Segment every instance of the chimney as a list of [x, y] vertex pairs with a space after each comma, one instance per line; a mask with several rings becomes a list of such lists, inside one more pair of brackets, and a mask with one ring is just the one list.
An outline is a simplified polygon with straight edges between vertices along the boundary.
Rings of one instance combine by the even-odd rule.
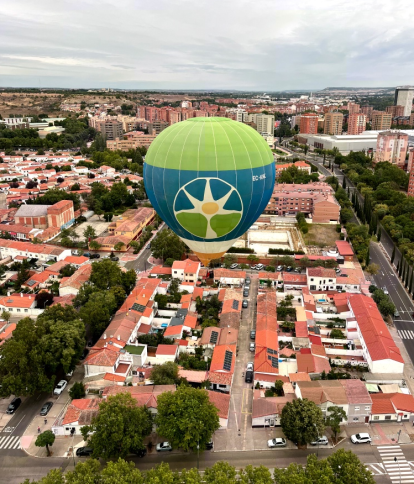
[[20, 296], [23, 297], [23, 293], [20, 293]]
[[11, 296], [9, 295], [11, 294], [9, 290], [7, 293], [7, 296]]
[[118, 341], [120, 341], [120, 335], [118, 335], [117, 338]]
[[106, 333], [104, 333], [103, 338], [105, 341], [107, 337]]

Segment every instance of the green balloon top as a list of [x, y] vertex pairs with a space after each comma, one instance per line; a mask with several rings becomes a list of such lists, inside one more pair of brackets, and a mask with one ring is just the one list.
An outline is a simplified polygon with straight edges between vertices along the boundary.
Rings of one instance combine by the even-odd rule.
[[214, 171], [250, 169], [267, 165], [274, 162], [272, 153], [266, 141], [259, 133], [249, 126], [232, 120], [228, 118], [216, 117], [205, 118], [199, 117], [174, 124], [160, 133], [152, 143], [145, 158], [145, 163], [156, 167], [180, 170], [201, 171]]

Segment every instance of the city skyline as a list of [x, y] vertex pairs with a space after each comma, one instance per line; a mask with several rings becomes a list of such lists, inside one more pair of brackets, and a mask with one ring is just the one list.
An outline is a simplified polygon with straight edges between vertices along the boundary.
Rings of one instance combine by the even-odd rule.
[[409, 63], [412, 33], [409, 11], [414, 8], [404, 0], [392, 3], [365, 1], [338, 1], [334, 6], [326, 0], [319, 0], [310, 4], [302, 0], [288, 8], [282, 1], [238, 2], [211, 2], [160, 1], [150, 5], [142, 2], [108, 0], [104, 3], [76, 1], [57, 6], [49, 0], [41, 0], [35, 4], [24, 0], [16, 4], [5, 4], [0, 7], [2, 18], [0, 65], [0, 85], [14, 87], [100, 88], [107, 87], [126, 89], [252, 90], [256, 91], [297, 90], [319, 90], [331, 86], [355, 87], [360, 86], [379, 87], [413, 84], [414, 66]]

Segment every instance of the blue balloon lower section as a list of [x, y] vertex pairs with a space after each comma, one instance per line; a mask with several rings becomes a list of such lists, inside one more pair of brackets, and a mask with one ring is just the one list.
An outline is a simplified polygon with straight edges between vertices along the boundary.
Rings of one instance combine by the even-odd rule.
[[[233, 187], [237, 192], [233, 191], [223, 209], [230, 210], [241, 210], [241, 220], [233, 230], [221, 237], [217, 237], [213, 240], [220, 241], [232, 240], [244, 234], [263, 212], [269, 201], [272, 194], [275, 181], [275, 167], [273, 163], [265, 166], [245, 170], [213, 171], [195, 171], [167, 169], [153, 166], [144, 163], [144, 184], [150, 201], [159, 215], [176, 234], [183, 238], [196, 241], [202, 241], [206, 240], [187, 231], [178, 221], [175, 214], [179, 210], [191, 210], [192, 205], [181, 189], [186, 185], [187, 193], [198, 200], [202, 200], [206, 183], [204, 179], [214, 179], [209, 182], [214, 200], [218, 199]], [[187, 184], [198, 180], [194, 183]]]

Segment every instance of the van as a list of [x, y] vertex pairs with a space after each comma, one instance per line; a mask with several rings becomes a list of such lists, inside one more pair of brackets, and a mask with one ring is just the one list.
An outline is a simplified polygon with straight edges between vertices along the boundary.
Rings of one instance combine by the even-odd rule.
[[248, 383], [252, 383], [253, 381], [253, 371], [246, 371], [245, 376], [245, 382]]

